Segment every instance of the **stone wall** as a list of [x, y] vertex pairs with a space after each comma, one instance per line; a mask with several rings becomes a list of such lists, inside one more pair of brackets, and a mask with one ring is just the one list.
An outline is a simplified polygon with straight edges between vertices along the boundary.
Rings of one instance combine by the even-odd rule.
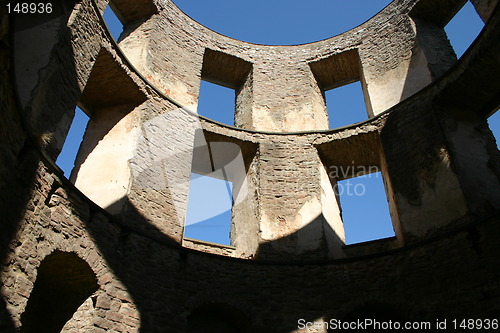
[[[1, 282], [0, 331], [77, 331], [165, 332], [195, 330], [204, 321], [240, 332], [297, 332], [299, 318], [309, 322], [356, 318], [371, 313], [382, 318], [434, 321], [438, 318], [496, 318], [500, 305], [498, 225], [500, 202], [500, 155], [485, 119], [500, 105], [499, 10], [489, 2], [474, 1], [490, 20], [471, 50], [456, 64], [442, 29], [443, 18], [458, 7], [458, 2], [447, 1], [442, 12], [432, 10], [438, 1], [399, 0], [359, 27], [327, 40], [298, 46], [270, 46], [249, 44], [218, 35], [188, 18], [170, 1], [113, 2], [126, 26], [118, 45], [110, 38], [101, 16], [107, 1], [84, 0], [72, 6], [60, 7], [56, 22], [43, 37], [48, 43], [40, 61], [21, 61], [31, 75], [22, 76], [12, 61], [37, 34], [22, 33], [29, 22], [11, 19], [2, 8], [0, 72], [8, 79], [0, 81], [0, 158], [0, 198], [2, 213], [0, 228]], [[234, 204], [230, 248], [183, 238], [190, 174], [206, 151], [223, 143], [232, 148], [211, 161], [215, 169], [225, 169], [243, 196]], [[396, 237], [376, 243], [345, 247], [341, 208], [333, 185], [356, 174], [332, 177], [330, 169], [352, 167], [375, 167], [382, 170]], [[361, 80], [370, 109], [370, 120], [329, 131], [322, 91], [355, 80]], [[238, 91], [235, 128], [193, 114], [201, 78], [226, 85]], [[70, 182], [54, 163], [78, 103], [91, 119]], [[62, 291], [88, 285], [76, 301]], [[45, 304], [48, 315], [35, 320], [39, 304]], [[58, 289], [61, 302], [42, 302]], [[239, 173], [228, 167], [240, 155]], [[52, 259], [60, 255], [67, 259], [67, 268]], [[75, 266], [82, 276], [65, 272]], [[228, 72], [217, 67], [221, 63], [234, 69]]]
[[[18, 228], [18, 238], [4, 261], [10, 264], [2, 271], [3, 294], [7, 302], [7, 308], [18, 327], [37, 277], [36, 273], [44, 258], [55, 250], [74, 253], [87, 262], [95, 273], [100, 288], [87, 299], [65, 325], [65, 329], [84, 327], [93, 332], [116, 330], [133, 332], [139, 329], [151, 332], [170, 330], [186, 331], [189, 314], [201, 307], [222, 304], [243, 312], [249, 319], [249, 325], [243, 328], [251, 332], [290, 332], [297, 329], [299, 318], [308, 321], [351, 318], [367, 304], [375, 307], [392, 309], [388, 316], [405, 320], [433, 321], [437, 318], [492, 318], [498, 313], [499, 273], [494, 267], [498, 267], [498, 216], [479, 221], [466, 227], [430, 240], [374, 256], [361, 256], [353, 259], [307, 263], [264, 262], [233, 259], [175, 247], [167, 237], [153, 238], [146, 234], [131, 230], [85, 199], [74, 189], [64, 190], [66, 181], [59, 183], [60, 179], [49, 168], [40, 166], [36, 182], [39, 189], [33, 195], [34, 205], [28, 209]], [[463, 307], [473, 303], [474, 307]], [[446, 287], [441, 283], [446, 280]]]

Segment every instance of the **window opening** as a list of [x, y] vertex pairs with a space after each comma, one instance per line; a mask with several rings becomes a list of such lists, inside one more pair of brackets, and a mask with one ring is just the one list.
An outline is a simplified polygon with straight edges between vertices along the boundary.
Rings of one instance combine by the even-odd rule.
[[324, 92], [325, 100], [330, 123], [330, 128], [335, 128], [344, 126], [363, 121], [368, 119], [368, 111], [367, 111], [362, 88], [360, 81], [355, 82], [333, 89]]
[[118, 41], [120, 36], [124, 29], [123, 25], [118, 17], [117, 12], [113, 7], [111, 3], [106, 7], [106, 8], [103, 15], [104, 20], [112, 36], [115, 40], [116, 41]]
[[63, 170], [65, 177], [69, 179], [71, 173], [74, 167], [76, 158], [86, 130], [89, 121], [89, 117], [78, 107], [76, 107], [74, 117], [65, 141], [61, 152], [56, 160], [56, 164]]
[[500, 112], [495, 112], [494, 114], [489, 117], [487, 121], [490, 129], [495, 137], [495, 138], [497, 142], [497, 147], [499, 146], [500, 134]]
[[390, 215], [389, 208], [382, 175], [380, 171], [346, 179], [338, 182], [337, 186], [337, 190], [340, 200], [346, 238], [346, 244], [352, 244], [395, 236], [395, 234]]
[[235, 96], [235, 90], [230, 88], [229, 88], [203, 80], [201, 82], [199, 99], [198, 104], [198, 113], [203, 116], [221, 123], [234, 126]]
[[190, 183], [186, 224], [184, 232], [185, 237], [204, 241], [226, 245], [230, 245], [230, 233], [232, 216], [233, 196], [233, 183], [224, 179], [218, 179], [214, 177], [192, 173], [190, 179]]
[[478, 35], [484, 26], [483, 22], [470, 1], [468, 1], [444, 28], [450, 42], [458, 58], [462, 56]]

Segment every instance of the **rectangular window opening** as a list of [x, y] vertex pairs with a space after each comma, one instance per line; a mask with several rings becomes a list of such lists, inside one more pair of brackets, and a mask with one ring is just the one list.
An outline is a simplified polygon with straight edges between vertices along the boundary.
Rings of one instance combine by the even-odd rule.
[[339, 181], [336, 187], [340, 200], [346, 238], [346, 244], [353, 244], [380, 239], [396, 236], [390, 214], [389, 207], [382, 174], [379, 171]]
[[477, 37], [484, 26], [483, 22], [473, 5], [469, 0], [465, 4], [444, 28], [450, 42], [458, 58], [461, 57]]
[[363, 121], [368, 119], [368, 110], [367, 110], [362, 86], [360, 80], [352, 83], [341, 86], [337, 88], [325, 91], [324, 93], [327, 110], [330, 123], [330, 128], [335, 128], [344, 126]]
[[217, 244], [227, 245], [231, 245], [230, 233], [232, 217], [233, 197], [233, 183], [227, 180], [199, 174], [191, 172], [188, 203], [184, 232], [184, 237]]
[[198, 103], [198, 114], [208, 118], [227, 125], [234, 126], [235, 96], [235, 90], [230, 88], [203, 80], [201, 80], [200, 91]]
[[123, 23], [121, 22], [123, 21], [118, 18], [122, 16], [118, 12], [114, 7], [111, 1], [106, 8], [103, 15], [104, 20], [111, 34], [115, 41], [118, 41], [120, 36], [122, 33], [124, 29]]
[[[252, 68], [252, 64], [242, 59], [226, 53], [206, 48], [204, 53], [201, 74], [200, 90], [198, 104], [198, 114], [226, 125], [235, 126], [235, 118], [236, 108], [245, 115], [245, 107], [248, 107], [247, 103], [241, 101], [248, 95], [250, 87], [243, 88], [248, 81]], [[246, 93], [242, 94], [242, 88]], [[238, 106], [236, 99], [239, 99]]]
[[56, 160], [56, 164], [63, 170], [65, 177], [69, 179], [72, 171], [74, 167], [76, 158], [80, 147], [83, 141], [83, 139], [89, 120], [89, 116], [84, 112], [77, 106], [75, 110], [75, 114], [61, 152]]
[[365, 86], [363, 72], [359, 54], [357, 49], [352, 49], [309, 63], [310, 69], [323, 96], [329, 119], [330, 128], [336, 128], [367, 120], [372, 113], [370, 100], [365, 92]]

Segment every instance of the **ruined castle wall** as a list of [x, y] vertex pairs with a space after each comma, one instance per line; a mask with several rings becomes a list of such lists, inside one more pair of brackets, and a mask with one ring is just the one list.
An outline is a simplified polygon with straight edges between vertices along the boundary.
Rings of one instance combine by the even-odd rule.
[[[404, 64], [410, 59], [414, 36], [411, 21], [406, 14], [415, 1], [406, 1], [390, 5], [370, 21], [343, 34], [320, 42], [294, 46], [277, 46], [259, 45], [238, 41], [218, 34], [202, 26], [185, 15], [170, 1], [165, 1], [165, 10], [125, 38], [120, 43], [125, 53], [136, 59], [140, 65], [147, 64], [144, 74], [164, 92], [187, 105], [196, 104], [198, 94], [203, 54], [206, 48], [235, 56], [249, 62], [253, 65], [252, 107], [245, 107], [252, 112], [251, 121], [242, 128], [284, 132], [299, 130], [328, 129], [328, 123], [324, 102], [318, 92], [317, 83], [309, 68], [309, 63], [352, 49], [358, 49], [363, 69], [363, 78], [358, 78], [366, 81], [374, 114], [378, 114], [400, 101], [408, 66]], [[139, 60], [134, 46], [129, 50], [129, 44], [141, 36], [147, 36], [156, 42], [142, 46], [143, 57]], [[399, 82], [396, 89], [387, 89], [383, 82]], [[385, 74], [400, 67], [399, 74]]]
[[[259, 46], [229, 39], [191, 22], [173, 6], [147, 18], [119, 43], [127, 55], [127, 40], [138, 41], [132, 38], [138, 32], [153, 34], [163, 29], [150, 29], [153, 25], [169, 23], [165, 36], [148, 35], [151, 43], [158, 43], [158, 48], [150, 48], [146, 58], [136, 68], [115, 49], [106, 31], [91, 23], [98, 14], [90, 3], [82, 3], [69, 18], [71, 35], [89, 34], [102, 37], [97, 46], [88, 46], [87, 38], [76, 38], [73, 48], [83, 55], [76, 65], [77, 81], [82, 90], [80, 102], [92, 119], [72, 177], [76, 184], [94, 201], [114, 214], [119, 215], [133, 227], [148, 230], [150, 224], [159, 230], [181, 243], [186, 212], [194, 133], [196, 129], [211, 128], [223, 136], [234, 136], [240, 148], [246, 141], [258, 148], [246, 166], [251, 192], [235, 211], [232, 237], [239, 246], [237, 253], [247, 256], [273, 257], [272, 252], [291, 255], [342, 257], [341, 245], [345, 242], [339, 204], [332, 189], [332, 181], [323, 171], [333, 166], [349, 151], [330, 150], [332, 157], [326, 166], [318, 153], [316, 142], [325, 138], [336, 140], [344, 138], [323, 134], [283, 135], [239, 131], [204, 122], [179, 108], [182, 104], [170, 94], [171, 101], [163, 99], [162, 94], [169, 95], [149, 72], [155, 68], [154, 62], [170, 62], [172, 75], [178, 75], [187, 90], [196, 90], [203, 71], [212, 79], [225, 79], [234, 86], [239, 82], [243, 85], [241, 104], [263, 102], [256, 91], [258, 85], [271, 83], [258, 77], [258, 67], [272, 59], [272, 66], [287, 66], [287, 80], [295, 76], [290, 71], [304, 67], [282, 60], [285, 53], [299, 63], [310, 66], [308, 77], [324, 85], [336, 83], [319, 76], [316, 67], [308, 63], [308, 57], [324, 58], [326, 66], [331, 66], [328, 48], [341, 37], [300, 46]], [[438, 111], [411, 103], [404, 105], [404, 111], [393, 112], [381, 122], [372, 123], [372, 131], [380, 132], [383, 149], [364, 166], [388, 165], [385, 174], [393, 220], [396, 230], [401, 225], [413, 237], [422, 237], [434, 226], [429, 217], [439, 215], [443, 227], [467, 214], [467, 208], [456, 173], [451, 167], [449, 147], [439, 129], [441, 124], [432, 114]], [[359, 56], [360, 73], [347, 73], [345, 77], [362, 74], [365, 88], [370, 92], [370, 77], [367, 73], [373, 70], [380, 74], [387, 68], [398, 67], [404, 57], [390, 56], [399, 45], [413, 45], [406, 40], [414, 35], [407, 12], [414, 3], [392, 3], [373, 20], [346, 33], [339, 45], [362, 38], [363, 44], [353, 56]], [[402, 21], [392, 33], [400, 39], [381, 53], [373, 49], [378, 43], [360, 34], [390, 23], [399, 17]], [[242, 81], [202, 63], [207, 57], [214, 61], [220, 59], [234, 65], [237, 70], [251, 64], [251, 73]], [[189, 56], [189, 62], [184, 64], [182, 55], [177, 63], [157, 55], [167, 40], [176, 43], [166, 55], [181, 47]], [[120, 142], [126, 142], [119, 159], [113, 159], [115, 166], [111, 167], [104, 156], [115, 153]], [[378, 141], [371, 141], [368, 146], [360, 146], [362, 156], [364, 150], [379, 151]], [[196, 37], [192, 43], [180, 43], [190, 30]], [[419, 137], [423, 131], [431, 131], [427, 144], [423, 145]], [[266, 105], [274, 105], [270, 99], [280, 95], [280, 91], [267, 94]], [[239, 112], [250, 123], [262, 114], [253, 110], [250, 118]], [[413, 154], [414, 161], [403, 156], [421, 149], [423, 155]], [[145, 225], [137, 222], [138, 213], [149, 222]], [[380, 34], [385, 43], [390, 40], [387, 30]], [[364, 52], [370, 52], [371, 65], [367, 66]], [[158, 75], [156, 79], [171, 82], [167, 75]], [[427, 181], [422, 182], [422, 170], [426, 170]], [[113, 118], [109, 124], [102, 120], [104, 116]], [[272, 251], [266, 250], [266, 243], [272, 243]], [[215, 41], [227, 46], [215, 48]], [[445, 197], [449, 204], [440, 207]], [[120, 114], [110, 111], [123, 108]], [[146, 73], [134, 72], [141, 67]], [[152, 90], [146, 86], [158, 83]], [[340, 55], [348, 47], [338, 49]], [[160, 15], [174, 15], [164, 19]], [[289, 89], [278, 85], [275, 89]], [[173, 89], [178, 94], [184, 89]], [[397, 144], [403, 137], [408, 138]]]
[[[303, 46], [255, 46], [216, 35], [183, 16], [168, 2], [162, 2], [167, 10], [150, 14], [121, 42], [127, 55], [127, 37], [133, 50], [138, 44], [138, 36], [151, 36], [145, 48], [133, 54], [131, 65], [104, 30], [94, 2], [82, 1], [68, 17], [68, 31], [54, 47], [54, 56], [69, 54], [71, 61], [48, 65], [33, 92], [37, 118], [28, 117], [23, 107], [16, 104], [8, 24], [1, 24], [1, 74], [12, 79], [0, 82], [1, 103], [0, 190], [2, 213], [0, 252], [3, 264], [1, 273], [0, 328], [8, 332], [28, 323], [29, 308], [52, 289], [37, 288], [49, 256], [60, 252], [76, 256], [94, 275], [98, 288], [84, 299], [69, 319], [53, 311], [54, 318], [65, 323], [63, 330], [124, 331], [186, 331], [192, 316], [207, 309], [238, 309], [249, 321], [240, 321], [249, 332], [295, 332], [300, 317], [308, 321], [351, 318], [367, 306], [387, 309], [391, 316], [412, 320], [443, 318], [492, 318], [498, 314], [499, 281], [498, 260], [499, 153], [484, 119], [498, 104], [500, 66], [497, 54], [500, 33], [498, 8], [472, 51], [439, 80], [401, 103], [396, 97], [379, 105], [398, 104], [370, 121], [324, 132], [325, 114], [318, 100], [320, 89], [309, 61], [328, 58], [340, 37]], [[241, 148], [249, 194], [233, 211], [233, 247], [224, 247], [183, 239], [183, 227], [196, 134], [201, 130], [208, 142], [230, 142]], [[383, 171], [397, 237], [379, 243], [345, 247], [338, 203], [329, 174], [330, 168], [351, 165], [353, 160], [357, 166], [379, 166]], [[392, 3], [376, 20], [348, 32], [336, 53], [357, 47], [366, 91], [372, 94], [380, 76], [404, 65], [414, 47], [415, 31], [408, 16], [388, 15], [393, 11], [408, 13], [414, 1]], [[242, 128], [235, 128], [197, 117], [182, 108], [176, 94], [190, 107], [196, 103], [205, 47], [237, 57], [252, 65], [252, 72], [243, 82], [240, 113]], [[73, 178], [81, 193], [53, 164], [57, 149], [38, 135], [67, 125], [77, 101], [92, 118]], [[386, 23], [402, 36], [391, 45], [388, 35], [379, 47], [359, 35], [371, 36]], [[421, 50], [416, 62], [426, 64], [425, 77], [411, 88], [418, 91], [433, 74]], [[303, 114], [314, 115], [303, 129], [316, 131], [294, 133]], [[148, 50], [161, 50], [164, 41], [173, 48], [165, 59]], [[290, 77], [302, 83], [296, 95], [290, 95]], [[118, 181], [114, 189], [102, 186], [99, 177]], [[168, 42], [156, 35], [162, 27], [172, 39]], [[54, 281], [61, 281], [61, 270], [53, 270]], [[184, 47], [177, 62], [168, 58]], [[101, 157], [114, 153], [120, 155], [108, 161]], [[396, 87], [409, 78], [397, 77]], [[260, 112], [263, 105], [269, 105], [269, 113]], [[228, 83], [235, 84], [237, 78], [227, 76]], [[271, 86], [282, 90], [265, 93]], [[2, 9], [2, 23], [9, 20]], [[376, 53], [377, 46], [389, 53]], [[160, 74], [167, 67], [171, 76]], [[279, 100], [285, 95], [287, 108]], [[27, 124], [36, 122], [36, 131]]]
[[[37, 277], [36, 272], [45, 257], [55, 250], [78, 254], [95, 272], [99, 287], [96, 293], [90, 296], [66, 324], [65, 328], [89, 327], [96, 332], [115, 330], [134, 332], [139, 330], [156, 331], [172, 330], [186, 331], [190, 313], [205, 305], [224, 304], [242, 311], [249, 319], [249, 324], [243, 328], [251, 332], [288, 332], [296, 330], [300, 318], [307, 321], [341, 319], [355, 315], [359, 308], [369, 304], [380, 307], [389, 306], [389, 315], [406, 320], [435, 320], [436, 316], [452, 319], [472, 316], [480, 318], [494, 316], [498, 310], [498, 273], [491, 269], [499, 264], [497, 255], [498, 245], [495, 235], [498, 231], [497, 218], [486, 220], [474, 226], [416, 246], [376, 256], [320, 264], [264, 263], [233, 260], [189, 250], [172, 247], [170, 240], [164, 236], [157, 238], [133, 231], [116, 221], [89, 202], [79, 199], [80, 195], [63, 181], [62, 185], [51, 169], [41, 165], [36, 177], [37, 190], [33, 194], [33, 205], [26, 213], [18, 228], [19, 241], [14, 243], [5, 260], [10, 265], [2, 270], [3, 294], [7, 303], [7, 308], [18, 327]], [[448, 281], [446, 289], [441, 286], [440, 280]], [[477, 306], [464, 308], [463, 303]]]

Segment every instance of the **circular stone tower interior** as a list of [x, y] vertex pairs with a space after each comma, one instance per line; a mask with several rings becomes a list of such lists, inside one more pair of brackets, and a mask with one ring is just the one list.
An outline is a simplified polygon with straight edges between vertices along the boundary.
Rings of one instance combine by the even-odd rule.
[[[467, 52], [458, 60], [443, 29], [466, 0], [395, 0], [367, 22], [340, 35], [310, 44], [281, 46], [252, 44], [222, 36], [189, 18], [170, 0], [55, 0], [41, 12], [23, 15], [6, 6], [1, 7], [0, 44], [0, 105], [0, 254], [2, 258], [0, 312], [0, 332], [334, 332], [340, 323], [368, 319], [374, 322], [407, 324], [452, 329], [470, 317], [497, 325], [500, 318], [500, 217], [500, 153], [486, 120], [500, 106], [500, 10], [496, 0], [470, 0], [486, 25]], [[338, 182], [378, 171], [382, 176], [395, 237], [346, 246]], [[230, 246], [187, 238], [184, 233], [188, 212], [188, 197], [193, 173], [231, 183]], [[369, 120], [330, 130], [324, 92], [357, 80], [361, 83]], [[196, 114], [201, 79], [230, 88], [235, 92], [234, 126], [228, 126]], [[55, 163], [67, 136], [77, 105], [90, 117], [71, 175], [68, 179]], [[101, 15], [109, 3], [125, 27], [117, 43], [113, 39]]]

